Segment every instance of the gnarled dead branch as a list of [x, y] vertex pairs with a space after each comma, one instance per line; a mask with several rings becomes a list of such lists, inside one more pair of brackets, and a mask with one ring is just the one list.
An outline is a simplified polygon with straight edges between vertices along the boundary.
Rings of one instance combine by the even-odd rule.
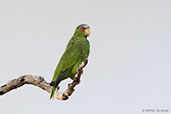
[[[48, 92], [49, 93], [51, 93], [52, 87], [51, 88], [50, 83], [46, 82], [44, 78], [41, 76], [27, 75], [22, 76], [18, 77], [20, 78], [14, 79], [8, 82], [2, 86], [0, 86], [0, 96], [1, 96], [10, 91], [14, 89], [16, 89], [24, 85], [25, 84], [30, 84], [38, 87]], [[88, 59], [87, 59], [81, 64], [80, 65], [80, 66], [77, 71], [77, 76], [74, 78], [72, 83], [68, 84], [68, 87], [64, 92], [60, 93], [57, 91], [55, 93], [54, 98], [61, 100], [67, 100], [71, 95], [74, 91], [75, 90], [74, 87], [79, 84], [80, 80], [80, 78], [83, 72], [83, 68], [87, 65], [88, 61]]]

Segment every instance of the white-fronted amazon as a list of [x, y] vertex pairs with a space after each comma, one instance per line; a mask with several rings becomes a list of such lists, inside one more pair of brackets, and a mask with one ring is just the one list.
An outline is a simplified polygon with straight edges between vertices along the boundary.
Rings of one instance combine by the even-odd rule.
[[56, 90], [56, 88], [61, 81], [69, 77], [70, 77], [72, 80], [77, 72], [77, 68], [78, 69], [80, 64], [89, 56], [89, 46], [90, 48], [89, 41], [87, 39], [90, 33], [90, 27], [86, 24], [82, 24], [78, 26], [77, 27], [74, 33], [74, 34], [70, 40], [67, 46], [65, 51], [62, 56], [58, 64], [54, 73], [53, 78], [51, 84], [51, 86], [53, 86], [51, 94], [50, 99], [53, 98], [54, 94]]

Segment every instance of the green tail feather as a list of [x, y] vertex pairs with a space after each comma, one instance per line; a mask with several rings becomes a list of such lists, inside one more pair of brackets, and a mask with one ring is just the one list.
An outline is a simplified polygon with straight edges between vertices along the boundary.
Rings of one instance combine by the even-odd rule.
[[51, 100], [53, 98], [56, 90], [56, 87], [53, 86], [50, 98]]
[[50, 98], [51, 100], [53, 98], [56, 90], [56, 88], [61, 81], [61, 80], [65, 79], [65, 76], [71, 71], [72, 67], [69, 68], [62, 72], [60, 74], [54, 82], [51, 82], [51, 86], [52, 84], [53, 86]]

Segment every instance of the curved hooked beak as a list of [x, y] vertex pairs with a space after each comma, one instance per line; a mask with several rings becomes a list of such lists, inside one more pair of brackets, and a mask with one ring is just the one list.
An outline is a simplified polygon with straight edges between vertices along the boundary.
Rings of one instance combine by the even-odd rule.
[[86, 36], [89, 36], [90, 34], [90, 28], [87, 28], [84, 32], [85, 37]]

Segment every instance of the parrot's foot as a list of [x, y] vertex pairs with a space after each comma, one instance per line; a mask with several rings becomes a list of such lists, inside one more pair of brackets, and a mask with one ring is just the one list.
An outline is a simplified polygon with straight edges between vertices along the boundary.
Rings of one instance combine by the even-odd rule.
[[83, 68], [85, 66], [85, 62], [83, 61], [79, 66], [79, 68]]

